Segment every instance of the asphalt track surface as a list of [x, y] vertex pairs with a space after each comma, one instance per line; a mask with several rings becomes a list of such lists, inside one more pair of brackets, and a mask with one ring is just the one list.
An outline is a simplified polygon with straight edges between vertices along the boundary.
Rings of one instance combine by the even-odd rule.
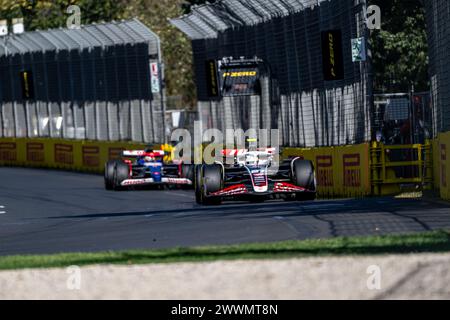
[[195, 204], [193, 190], [140, 190], [113, 192], [104, 190], [102, 176], [56, 171], [0, 167], [0, 255], [57, 253], [64, 252], [92, 252], [110, 250], [143, 249], [278, 241], [283, 240], [317, 238], [327, 238], [339, 236], [398, 234], [440, 229], [450, 229], [450, 203], [417, 199], [401, 200], [390, 198], [379, 198], [298, 202], [273, 201], [260, 204], [254, 204], [234, 202], [212, 207], [203, 207]]

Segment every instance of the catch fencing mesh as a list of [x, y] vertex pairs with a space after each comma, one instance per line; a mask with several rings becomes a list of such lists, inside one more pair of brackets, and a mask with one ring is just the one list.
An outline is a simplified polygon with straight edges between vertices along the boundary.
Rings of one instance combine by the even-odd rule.
[[450, 57], [449, 53], [450, 47], [450, 4], [448, 0], [429, 0], [424, 2], [426, 8], [428, 32], [429, 54], [430, 62], [431, 89], [433, 105], [433, 116], [434, 136], [441, 132], [445, 132], [450, 131]]
[[[191, 14], [172, 20], [172, 23], [192, 39], [199, 102], [198, 109], [203, 128], [234, 129], [280, 129], [282, 145], [306, 147], [346, 145], [370, 141], [372, 124], [371, 113], [372, 108], [371, 93], [370, 62], [352, 62], [352, 39], [366, 37], [366, 30], [364, 10], [366, 6], [364, 1], [344, 0], [221, 0], [211, 4], [194, 7]], [[261, 76], [261, 94], [249, 96], [228, 96], [217, 99], [210, 98], [208, 91], [208, 72], [204, 62], [212, 60], [219, 61], [225, 57], [261, 58], [266, 64], [269, 73]], [[326, 82], [323, 67], [323, 32], [339, 31], [342, 38], [342, 78]]]
[[19, 35], [10, 35], [0, 38], [0, 137], [42, 137], [112, 141], [131, 141], [151, 143], [160, 143], [165, 141], [164, 92], [159, 38], [137, 19], [126, 21], [83, 26], [79, 29], [64, 29], [30, 32]]

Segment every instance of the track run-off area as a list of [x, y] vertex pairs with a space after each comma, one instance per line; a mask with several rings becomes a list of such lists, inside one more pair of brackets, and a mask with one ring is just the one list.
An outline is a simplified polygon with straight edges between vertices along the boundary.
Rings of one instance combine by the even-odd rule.
[[193, 190], [135, 190], [116, 192], [104, 190], [102, 176], [60, 171], [0, 167], [0, 255], [35, 254], [47, 254], [67, 252], [93, 252], [113, 250], [143, 249], [233, 244], [362, 235], [380, 235], [409, 233], [450, 228], [450, 203], [421, 199], [369, 198], [361, 199], [323, 200], [304, 202], [271, 201], [257, 204], [232, 202], [217, 206], [200, 206], [195, 203]]

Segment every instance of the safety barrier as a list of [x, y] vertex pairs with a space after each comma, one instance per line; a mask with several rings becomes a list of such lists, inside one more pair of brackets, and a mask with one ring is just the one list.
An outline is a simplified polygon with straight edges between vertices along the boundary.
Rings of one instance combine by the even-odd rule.
[[434, 143], [434, 163], [435, 187], [438, 187], [440, 191], [440, 194], [443, 199], [450, 200], [450, 132], [439, 135], [438, 139]]
[[[450, 155], [450, 133], [440, 135], [434, 142], [423, 145], [395, 146], [386, 146], [377, 143], [338, 147], [316, 148], [285, 148], [282, 153], [282, 158], [297, 157], [313, 161], [316, 169], [316, 176], [319, 196], [323, 198], [350, 197], [363, 197], [373, 195], [389, 195], [399, 193], [404, 186], [420, 187], [422, 189], [431, 189], [434, 183], [435, 189], [440, 189], [442, 198], [450, 200], [450, 164], [448, 155]], [[102, 142], [71, 140], [47, 139], [4, 138], [0, 141], [0, 166], [19, 166], [61, 169], [97, 173], [102, 173], [104, 169], [104, 164], [107, 160], [117, 158], [124, 149], [143, 149], [149, 145], [121, 142]], [[154, 145], [155, 149], [161, 148], [168, 152], [166, 160], [170, 160], [172, 147], [168, 145]]]
[[[403, 191], [422, 190], [432, 189], [436, 174], [432, 169], [437, 167], [433, 164], [433, 152], [436, 148], [430, 142], [423, 145], [410, 145], [388, 146], [378, 143], [339, 147], [302, 149], [298, 148], [288, 148], [283, 151], [283, 158], [296, 156], [313, 161], [316, 168], [316, 176], [319, 196], [324, 198], [343, 197], [361, 197], [373, 195], [379, 196], [399, 194]], [[442, 189], [444, 194], [446, 189]]]
[[418, 189], [421, 190], [428, 190], [433, 188], [433, 167], [432, 144], [429, 142], [423, 145], [403, 145], [387, 146], [380, 143], [373, 143], [371, 149], [372, 190], [374, 195], [388, 195], [398, 193], [405, 189], [410, 190]]
[[362, 144], [360, 145], [338, 147], [316, 148], [305, 149], [295, 148], [288, 148], [284, 149], [282, 155], [284, 158], [289, 157], [299, 157], [313, 162], [316, 169], [316, 175], [318, 190], [318, 195], [325, 198], [342, 197], [362, 197], [371, 195], [371, 182], [370, 171], [369, 154], [370, 144]]
[[73, 170], [77, 171], [99, 173], [103, 172], [105, 162], [110, 159], [118, 158], [123, 150], [128, 149], [141, 149], [147, 146], [143, 144], [128, 143], [120, 142], [115, 143], [109, 142], [102, 142], [71, 140], [47, 139], [30, 139], [9, 138], [0, 140], [0, 166], [18, 166], [35, 167]]

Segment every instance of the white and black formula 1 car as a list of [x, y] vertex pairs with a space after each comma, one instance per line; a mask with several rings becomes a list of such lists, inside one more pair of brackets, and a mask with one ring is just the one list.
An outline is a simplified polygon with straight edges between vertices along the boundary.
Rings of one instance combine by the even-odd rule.
[[295, 158], [283, 161], [277, 167], [274, 162], [274, 156], [277, 151], [273, 148], [266, 149], [224, 150], [223, 155], [227, 158], [234, 157], [234, 165], [227, 165], [223, 162], [217, 162], [211, 165], [198, 165], [195, 169], [195, 183], [196, 203], [204, 205], [216, 205], [225, 200], [242, 200], [254, 202], [261, 202], [271, 199], [283, 199], [287, 201], [301, 201], [314, 200], [316, 196], [316, 183], [314, 166], [311, 161]]
[[193, 186], [194, 170], [194, 166], [185, 164], [168, 164], [164, 162], [165, 151], [141, 150], [129, 150], [122, 153], [122, 159], [109, 161], [105, 165], [105, 172], [104, 176], [105, 186], [106, 190], [121, 190], [127, 187], [136, 186], [148, 186], [155, 185], [159, 186], [170, 185]]

